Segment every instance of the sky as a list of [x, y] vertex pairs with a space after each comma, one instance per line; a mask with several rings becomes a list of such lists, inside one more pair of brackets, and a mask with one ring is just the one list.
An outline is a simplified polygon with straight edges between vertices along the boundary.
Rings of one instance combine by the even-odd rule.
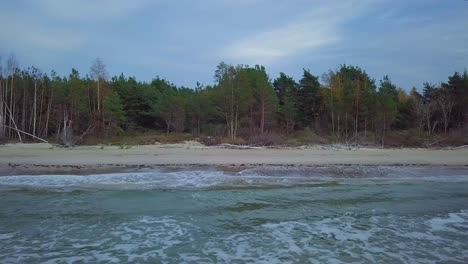
[[462, 71], [468, 67], [468, 0], [462, 0], [287, 0], [122, 0], [0, 0], [0, 55], [4, 64], [9, 54], [14, 54], [21, 68], [33, 65], [45, 72], [55, 71], [66, 77], [74, 67], [83, 75], [88, 74], [92, 62], [98, 57], [105, 63], [110, 76], [123, 74], [145, 81], [150, 81], [158, 75], [179, 86], [194, 87], [197, 82], [206, 85], [213, 85], [216, 66], [221, 61], [232, 64], [264, 65], [273, 80], [281, 71], [299, 80], [305, 67], [318, 76], [343, 64], [359, 66], [378, 82], [387, 74], [396, 85], [409, 91], [413, 86], [421, 89], [423, 82], [438, 83], [445, 80], [456, 71]]

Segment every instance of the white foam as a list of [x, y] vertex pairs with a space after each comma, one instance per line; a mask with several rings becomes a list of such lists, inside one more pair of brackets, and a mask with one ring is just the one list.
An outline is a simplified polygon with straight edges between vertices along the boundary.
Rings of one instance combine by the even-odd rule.
[[325, 183], [354, 184], [364, 185], [369, 184], [391, 184], [423, 180], [434, 181], [464, 182], [468, 181], [468, 170], [455, 170], [453, 175], [440, 175], [442, 171], [423, 168], [375, 168], [355, 167], [351, 168], [345, 167], [325, 167], [327, 168], [291, 169], [276, 168], [272, 169], [251, 169], [242, 171], [236, 174], [227, 174], [222, 171], [208, 170], [189, 170], [170, 172], [165, 172], [157, 170], [144, 172], [89, 175], [38, 175], [8, 176], [0, 177], [0, 187], [39, 188], [47, 188], [61, 191], [68, 188], [123, 189], [198, 189], [224, 187], [278, 187], [319, 185]]
[[9, 239], [15, 236], [15, 233], [3, 233], [5, 234], [0, 233], [0, 240], [4, 240]]
[[[219, 262], [292, 263], [299, 262], [322, 263], [340, 263], [361, 261], [368, 262], [422, 262], [426, 263], [449, 262], [461, 262], [468, 257], [468, 252], [461, 252], [465, 245], [468, 234], [459, 232], [468, 228], [468, 219], [467, 210], [442, 216], [430, 218], [424, 221], [420, 219], [393, 215], [377, 215], [366, 219], [349, 214], [305, 221], [288, 221], [276, 223], [268, 223], [255, 227], [254, 231], [238, 232], [228, 236], [220, 234], [208, 234], [198, 226], [170, 217], [139, 217], [112, 224], [104, 222], [93, 225], [82, 223], [70, 223], [53, 228], [44, 226], [44, 235], [49, 244], [31, 238], [25, 234], [2, 234], [4, 247], [12, 251], [0, 258], [8, 262], [14, 258], [23, 262], [47, 258], [49, 263], [98, 262], [151, 262], [155, 260], [163, 262], [191, 262], [204, 263]], [[456, 239], [451, 235], [446, 236], [445, 229], [439, 226], [448, 226], [459, 231]], [[24, 252], [43, 252], [35, 254], [28, 254]], [[437, 229], [433, 227], [436, 222]]]
[[439, 231], [458, 232], [456, 228], [464, 228], [468, 229], [468, 210], [464, 210], [459, 213], [450, 213], [449, 212], [448, 217], [438, 217], [431, 219], [427, 221], [427, 224], [431, 227], [432, 231]]
[[[0, 260], [7, 262], [45, 260], [50, 263], [95, 262], [170, 262], [177, 263], [193, 261], [198, 263], [221, 262], [294, 263], [300, 262], [325, 263], [356, 262], [360, 260], [373, 263], [416, 262], [430, 263], [445, 262], [462, 262], [468, 258], [466, 247], [468, 223], [468, 210], [432, 216], [404, 214], [391, 214], [382, 209], [366, 209], [366, 215], [351, 213], [318, 217], [322, 212], [314, 213], [312, 207], [309, 214], [298, 213], [299, 217], [285, 216], [278, 222], [271, 221], [265, 224], [249, 226], [248, 231], [241, 229], [231, 230], [227, 228], [222, 230], [217, 216], [206, 216], [206, 223], [193, 222], [192, 216], [133, 216], [129, 214], [91, 221], [57, 216], [42, 218], [35, 236], [25, 233], [0, 232], [0, 240], [5, 252], [0, 252]], [[328, 178], [320, 176], [311, 176], [299, 174], [291, 176], [257, 174], [253, 171], [232, 175], [217, 171], [186, 171], [170, 172], [153, 171], [147, 172], [83, 176], [75, 175], [16, 176], [0, 177], [0, 185], [51, 189], [70, 188], [153, 189], [200, 189], [221, 186], [294, 186], [327, 182]], [[197, 202], [224, 205], [214, 200], [211, 192], [190, 192]], [[371, 184], [395, 180], [383, 177], [359, 179], [338, 177], [339, 182], [367, 182]], [[53, 207], [61, 206], [72, 198], [54, 194]], [[229, 218], [235, 213], [218, 211]], [[414, 175], [409, 178], [402, 177], [402, 181], [410, 179], [421, 179]], [[232, 199], [226, 195], [226, 200]], [[274, 197], [279, 200], [284, 197]], [[246, 216], [251, 217], [250, 211]]]
[[249, 175], [244, 174], [228, 175], [221, 171], [185, 171], [171, 172], [151, 171], [153, 172], [123, 173], [92, 175], [66, 175], [8, 176], [0, 177], [0, 186], [16, 187], [23, 188], [46, 188], [58, 190], [62, 190], [68, 188], [78, 188], [119, 189], [123, 190], [132, 189], [201, 189], [215, 187], [233, 187], [293, 186], [320, 184], [324, 183], [324, 180], [302, 176], [304, 177], [278, 176], [266, 176], [253, 174]]
[[[193, 237], [189, 234], [189, 230], [194, 228], [192, 225], [166, 217], [159, 218], [151, 217], [141, 217], [133, 220], [115, 225], [109, 225], [102, 223], [93, 227], [77, 223], [70, 223], [64, 226], [60, 225], [55, 227], [43, 227], [46, 232], [42, 232], [46, 240], [50, 241], [51, 247], [40, 240], [30, 239], [27, 234], [20, 234], [19, 239], [7, 241], [3, 246], [9, 253], [1, 258], [4, 261], [9, 259], [8, 255], [26, 262], [45, 258], [49, 259], [47, 263], [60, 263], [93, 262], [120, 263], [123, 255], [130, 262], [147, 261], [151, 259], [166, 260], [170, 259], [167, 250], [183, 243], [193, 241]], [[25, 252], [43, 252], [39, 254], [25, 254]], [[5, 236], [6, 240], [14, 236]]]

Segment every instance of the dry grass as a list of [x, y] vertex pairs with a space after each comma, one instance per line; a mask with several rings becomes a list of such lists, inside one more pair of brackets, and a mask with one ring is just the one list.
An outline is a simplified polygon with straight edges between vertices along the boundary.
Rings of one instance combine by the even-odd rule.
[[[321, 136], [309, 129], [297, 132], [288, 136], [275, 133], [267, 133], [252, 136], [247, 139], [239, 137], [234, 138], [217, 136], [219, 137], [202, 136], [198, 138], [188, 133], [171, 133], [167, 134], [158, 132], [128, 133], [122, 135], [104, 138], [90, 137], [85, 138], [82, 145], [121, 145], [125, 146], [181, 143], [185, 141], [196, 140], [203, 144], [208, 146], [217, 145], [225, 143], [235, 145], [274, 146], [283, 145], [294, 146], [320, 144], [345, 143], [343, 139], [334, 138], [333, 136]], [[432, 147], [453, 146], [468, 145], [468, 132], [461, 129], [450, 131], [448, 135], [442, 134], [431, 135], [416, 129], [410, 129], [412, 130], [392, 131], [387, 132], [384, 142], [384, 147]], [[365, 136], [362, 131], [351, 143], [363, 146], [381, 146], [381, 135], [368, 131]]]
[[128, 134], [106, 138], [89, 137], [84, 140], [83, 145], [97, 145], [101, 144], [114, 145], [142, 145], [163, 144], [180, 143], [186, 141], [193, 140], [196, 138], [192, 135], [187, 133], [169, 133], [169, 134], [154, 132], [148, 132], [142, 133]]
[[301, 131], [299, 131], [291, 135], [285, 140], [285, 144], [294, 146], [297, 145], [302, 145], [321, 144], [325, 144], [332, 143], [333, 141], [331, 137], [323, 137], [318, 135], [313, 131], [307, 128], [305, 130]]
[[262, 134], [254, 135], [249, 138], [249, 145], [266, 146], [275, 146], [284, 144], [285, 140], [285, 136], [276, 133], [270, 132]]
[[247, 143], [245, 140], [239, 137], [234, 138], [226, 137], [216, 137], [204, 136], [206, 137], [202, 137], [198, 138], [198, 141], [203, 144], [207, 146], [217, 145], [225, 143], [227, 144], [238, 145], [246, 145]]

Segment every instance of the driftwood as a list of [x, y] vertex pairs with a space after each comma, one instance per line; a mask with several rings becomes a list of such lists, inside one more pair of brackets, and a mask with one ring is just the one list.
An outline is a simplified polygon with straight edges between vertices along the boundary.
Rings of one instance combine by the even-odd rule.
[[[22, 139], [18, 129], [15, 121], [14, 120], [13, 116], [10, 109], [6, 104], [5, 106], [7, 110], [8, 110], [10, 119], [12, 122], [15, 128], [9, 126], [3, 125], [3, 126], [16, 130], [19, 138], [20, 142], [22, 142]], [[24, 130], [23, 133], [25, 133]]]
[[468, 148], [468, 145], [463, 145], [461, 146], [457, 146], [459, 147], [450, 148], [453, 150], [465, 148]]
[[442, 138], [435, 141], [431, 143], [426, 145], [428, 147], [429, 147], [439, 142], [449, 138], [450, 137], [444, 137], [446, 138]]
[[218, 145], [225, 148], [234, 149], [265, 149], [262, 147], [258, 147], [246, 145], [236, 145], [225, 143]]
[[13, 129], [19, 133], [23, 133], [24, 134], [32, 137], [41, 141], [45, 143], [50, 143], [44, 139], [41, 138], [26, 132], [21, 130], [14, 127], [12, 127], [5, 125], [1, 125], [8, 128]]
[[93, 129], [93, 125], [89, 125], [87, 129], [79, 136], [73, 136], [72, 134], [71, 125], [67, 126], [65, 126], [68, 131], [69, 129], [68, 133], [65, 131], [61, 133], [61, 137], [59, 138], [60, 142], [57, 146], [58, 147], [67, 148], [71, 148], [75, 146], [80, 144], [85, 136]]
[[79, 137], [77, 141], [80, 142], [83, 140], [83, 139], [88, 133], [92, 128], [94, 126], [90, 125], [89, 126], [86, 130], [86, 131], [83, 132]]

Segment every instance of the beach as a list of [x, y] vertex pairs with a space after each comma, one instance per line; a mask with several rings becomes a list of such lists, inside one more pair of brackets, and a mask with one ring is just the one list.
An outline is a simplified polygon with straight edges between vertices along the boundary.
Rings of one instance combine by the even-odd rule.
[[180, 144], [169, 144], [138, 146], [81, 146], [73, 148], [63, 148], [46, 144], [13, 144], [0, 147], [0, 229], [0, 263], [69, 263], [73, 262], [166, 263], [192, 262], [197, 263], [347, 263], [353, 262], [380, 263], [465, 263], [467, 258], [468, 198], [468, 182], [467, 149], [408, 149], [347, 148], [343, 146], [307, 146], [291, 148], [250, 148], [228, 145], [207, 147], [194, 141]]
[[345, 165], [375, 166], [379, 165], [392, 166], [468, 166], [468, 148], [448, 149], [432, 149], [414, 148], [390, 149], [368, 148], [351, 148], [331, 146], [313, 146], [270, 148], [236, 149], [224, 146], [205, 146], [197, 142], [185, 142], [187, 143], [132, 146], [82, 146], [71, 148], [63, 148], [46, 144], [9, 144], [0, 146], [0, 175], [17, 174], [28, 172], [52, 172], [56, 170], [67, 172], [72, 172], [76, 170], [107, 171], [137, 168], [199, 166], [219, 166], [236, 167], [269, 166], [322, 166]]

